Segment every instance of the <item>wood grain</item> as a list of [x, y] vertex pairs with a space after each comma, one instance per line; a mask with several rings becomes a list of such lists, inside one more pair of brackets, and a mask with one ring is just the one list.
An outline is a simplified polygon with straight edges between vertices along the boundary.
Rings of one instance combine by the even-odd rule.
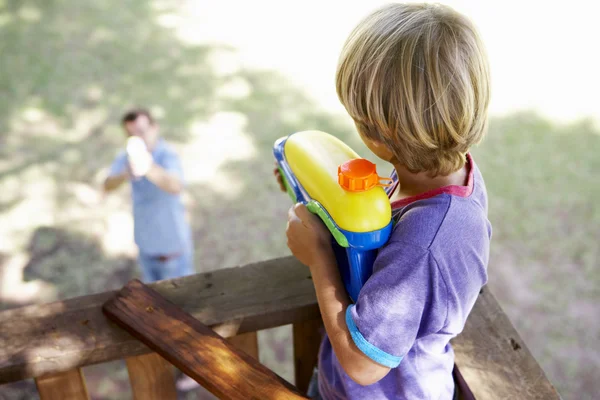
[[230, 344], [239, 349], [243, 351], [247, 354], [251, 356], [258, 361], [259, 359], [259, 352], [257, 332], [250, 332], [248, 333], [242, 334], [231, 337], [228, 340]]
[[177, 393], [174, 378], [174, 367], [159, 355], [155, 353], [148, 354], [126, 358], [126, 363], [130, 382], [134, 400], [177, 400]]
[[549, 400], [560, 399], [559, 395], [516, 331], [508, 318], [504, 313], [489, 289], [485, 288], [479, 297], [469, 317], [462, 333], [452, 341], [455, 353], [455, 363], [476, 399], [532, 399]]
[[265, 400], [272, 399], [305, 399], [294, 387], [250, 356], [239, 350], [209, 328], [139, 281], [134, 279], [103, 306], [104, 313], [113, 321], [133, 335], [215, 395], [222, 399], [240, 400], [255, 399]]
[[89, 398], [84, 376], [80, 368], [68, 371], [36, 378], [35, 380], [39, 395], [41, 400], [88, 400]]
[[[101, 311], [102, 304], [114, 296], [115, 292], [107, 292], [48, 304], [36, 305], [0, 312], [0, 384], [68, 370], [79, 367], [148, 353], [152, 351], [127, 333], [108, 321]], [[290, 256], [247, 266], [227, 269], [154, 283], [149, 285], [169, 300], [220, 334], [227, 337], [320, 317], [314, 290], [307, 268]]]
[[318, 353], [322, 337], [321, 334], [322, 320], [316, 320], [293, 323], [294, 362], [295, 374], [295, 384], [301, 392], [306, 393], [307, 389], [313, 374], [313, 371], [317, 364], [318, 357]]

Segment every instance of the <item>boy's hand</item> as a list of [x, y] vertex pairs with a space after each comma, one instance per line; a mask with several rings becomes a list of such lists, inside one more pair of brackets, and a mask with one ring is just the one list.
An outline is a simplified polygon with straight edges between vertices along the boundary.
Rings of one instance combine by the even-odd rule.
[[285, 192], [287, 191], [285, 185], [283, 181], [283, 177], [281, 176], [277, 162], [275, 163], [275, 167], [273, 171], [274, 176], [275, 176], [281, 190], [281, 191]]
[[288, 215], [288, 222], [286, 231], [287, 239], [287, 244], [293, 255], [302, 263], [310, 267], [320, 263], [323, 260], [332, 256], [331, 237], [330, 233], [318, 217], [308, 211], [304, 205], [299, 203], [290, 208]]

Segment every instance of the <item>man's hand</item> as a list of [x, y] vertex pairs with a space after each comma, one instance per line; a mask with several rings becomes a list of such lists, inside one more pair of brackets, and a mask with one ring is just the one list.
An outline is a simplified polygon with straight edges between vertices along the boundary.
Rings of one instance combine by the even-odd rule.
[[302, 263], [310, 267], [320, 263], [323, 259], [327, 259], [331, 257], [333, 251], [331, 245], [331, 237], [330, 233], [320, 219], [309, 211], [303, 204], [296, 204], [288, 211], [288, 222], [286, 231], [287, 239], [287, 244], [293, 255]]

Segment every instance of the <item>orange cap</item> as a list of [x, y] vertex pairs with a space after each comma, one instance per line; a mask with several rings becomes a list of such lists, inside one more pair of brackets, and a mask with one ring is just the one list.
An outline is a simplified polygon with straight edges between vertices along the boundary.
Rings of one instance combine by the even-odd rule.
[[[344, 163], [338, 167], [338, 182], [341, 187], [348, 191], [355, 192], [360, 192], [369, 190], [377, 186], [391, 186], [392, 179], [378, 176], [376, 170], [376, 165], [368, 160], [359, 158], [350, 160]], [[381, 180], [389, 181], [391, 183], [380, 183]]]

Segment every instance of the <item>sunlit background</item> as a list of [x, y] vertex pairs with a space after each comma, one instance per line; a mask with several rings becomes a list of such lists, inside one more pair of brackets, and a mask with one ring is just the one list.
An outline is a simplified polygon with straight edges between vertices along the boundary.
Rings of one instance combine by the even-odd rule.
[[[335, 94], [334, 77], [337, 58], [346, 36], [360, 19], [384, 1], [274, 1], [108, 0], [96, 1], [0, 0], [0, 307], [7, 308], [115, 289], [137, 275], [128, 188], [105, 199], [99, 189], [108, 166], [124, 141], [117, 121], [130, 105], [147, 105], [159, 118], [163, 134], [176, 145], [184, 163], [188, 185], [186, 196], [196, 244], [196, 271], [208, 271], [288, 254], [283, 234], [289, 199], [279, 192], [271, 176], [271, 145], [276, 138], [298, 130], [320, 129], [337, 135], [368, 158]], [[486, 43], [492, 70], [493, 95], [489, 136], [473, 153], [486, 178], [490, 199], [490, 216], [494, 229], [489, 285], [533, 353], [565, 399], [595, 399], [600, 389], [600, 325], [598, 306], [600, 299], [600, 208], [596, 199], [600, 198], [599, 51], [600, 25], [592, 2], [502, 1], [444, 1], [475, 21]], [[84, 368], [93, 399], [128, 399], [131, 395], [123, 362]], [[285, 327], [260, 333], [261, 360], [287, 379], [293, 379], [289, 329]], [[0, 387], [0, 399], [36, 399], [34, 384], [28, 381]], [[186, 398], [205, 398], [197, 392]]]

